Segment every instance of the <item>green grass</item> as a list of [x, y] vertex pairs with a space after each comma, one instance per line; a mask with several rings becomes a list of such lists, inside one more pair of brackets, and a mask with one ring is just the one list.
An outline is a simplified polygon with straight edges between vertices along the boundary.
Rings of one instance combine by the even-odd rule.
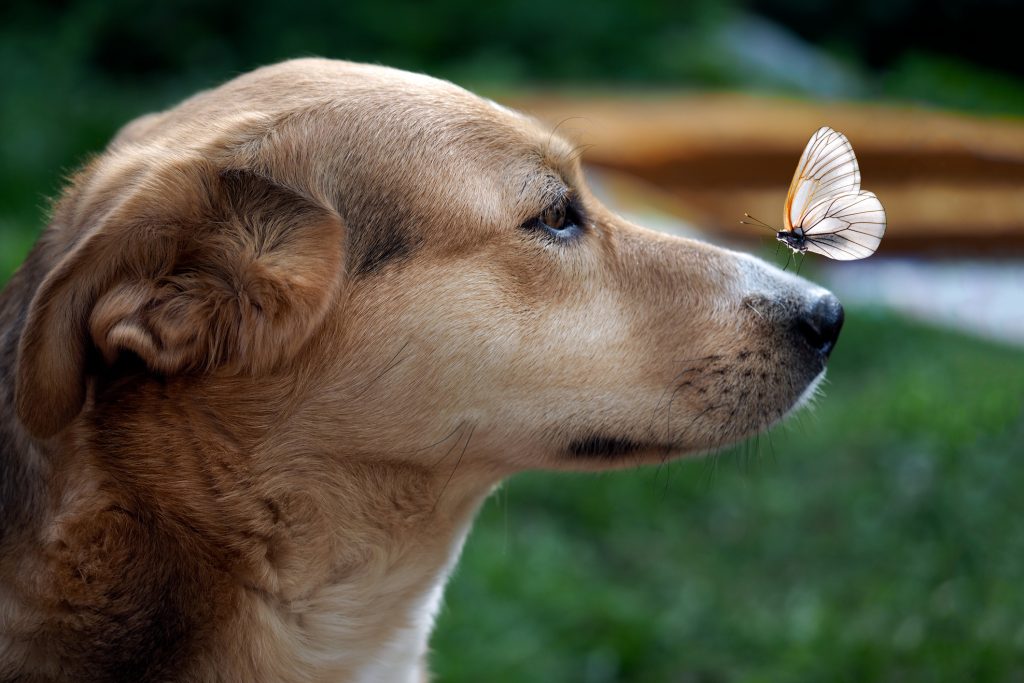
[[528, 474], [511, 480], [485, 505], [448, 593], [433, 644], [433, 665], [441, 681], [1024, 681], [1024, 359], [1024, 353], [912, 324], [876, 311], [851, 311], [830, 370], [830, 382], [817, 409], [753, 444], [712, 459], [674, 464], [669, 471], [649, 469], [599, 475]]

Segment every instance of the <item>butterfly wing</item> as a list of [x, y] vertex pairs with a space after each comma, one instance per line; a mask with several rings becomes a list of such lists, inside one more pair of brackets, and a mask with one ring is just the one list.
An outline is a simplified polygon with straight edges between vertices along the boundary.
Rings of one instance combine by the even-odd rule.
[[807, 211], [804, 220], [804, 233], [807, 250], [838, 260], [854, 260], [864, 258], [874, 253], [880, 242], [886, 227], [886, 215], [882, 204], [873, 193], [865, 191], [848, 193], [820, 200]]
[[826, 126], [821, 128], [812, 135], [800, 159], [788, 192], [784, 215], [785, 230], [790, 231], [795, 227], [808, 227], [807, 212], [822, 200], [842, 194], [857, 193], [860, 188], [860, 173], [858, 164], [851, 145], [843, 134]]

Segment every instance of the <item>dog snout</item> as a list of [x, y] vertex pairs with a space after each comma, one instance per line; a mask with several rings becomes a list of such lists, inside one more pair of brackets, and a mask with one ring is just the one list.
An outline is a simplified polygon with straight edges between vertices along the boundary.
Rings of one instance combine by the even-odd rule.
[[825, 293], [811, 302], [807, 309], [798, 316], [795, 322], [796, 333], [808, 343], [810, 347], [826, 357], [830, 354], [835, 345], [844, 321], [844, 311], [838, 299], [830, 293]]

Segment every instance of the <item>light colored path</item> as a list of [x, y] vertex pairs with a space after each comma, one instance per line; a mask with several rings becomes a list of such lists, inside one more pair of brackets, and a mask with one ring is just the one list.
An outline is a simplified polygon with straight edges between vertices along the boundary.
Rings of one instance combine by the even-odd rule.
[[827, 265], [822, 268], [823, 281], [846, 305], [878, 305], [897, 311], [915, 319], [956, 329], [1003, 342], [1024, 346], [1024, 261], [932, 261], [905, 259], [888, 259], [876, 256], [863, 261]]

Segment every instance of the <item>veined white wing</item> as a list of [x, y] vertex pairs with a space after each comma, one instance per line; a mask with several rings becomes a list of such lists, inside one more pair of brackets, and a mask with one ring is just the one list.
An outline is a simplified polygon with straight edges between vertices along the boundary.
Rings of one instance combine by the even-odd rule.
[[836, 260], [854, 260], [867, 257], [874, 253], [880, 242], [886, 227], [886, 215], [882, 204], [872, 192], [864, 191], [841, 194], [820, 200], [806, 212], [803, 230], [807, 250], [821, 254]]
[[832, 198], [839, 194], [856, 193], [860, 190], [860, 173], [858, 164], [851, 145], [843, 134], [824, 125], [812, 135], [804, 150], [788, 191], [784, 214], [785, 229], [789, 231], [802, 226], [805, 230], [809, 224], [807, 218], [808, 211], [822, 200]]

